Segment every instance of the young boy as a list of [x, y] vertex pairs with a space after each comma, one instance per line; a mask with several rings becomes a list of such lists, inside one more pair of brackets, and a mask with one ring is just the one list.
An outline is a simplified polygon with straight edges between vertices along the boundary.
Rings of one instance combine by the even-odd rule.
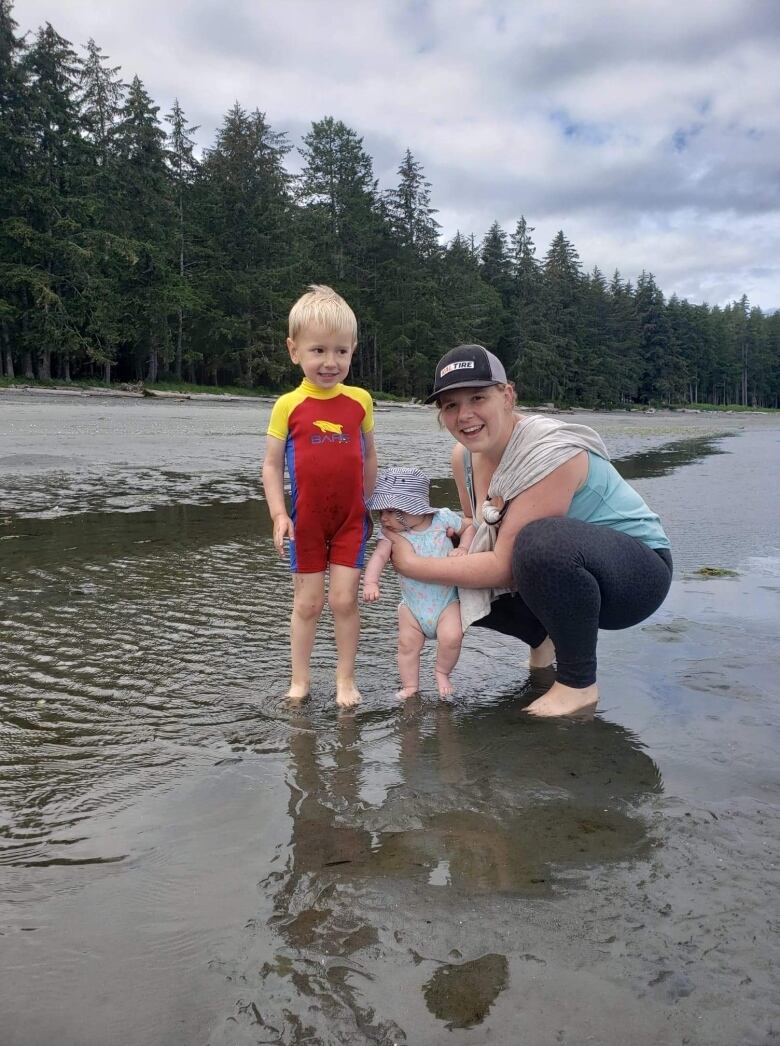
[[[429, 503], [429, 480], [419, 469], [411, 467], [394, 467], [382, 473], [367, 507], [379, 512], [382, 531], [375, 550], [366, 567], [362, 598], [369, 603], [380, 597], [379, 580], [382, 570], [390, 558], [391, 546], [386, 533], [401, 533], [421, 556], [461, 556], [467, 553], [475, 533], [472, 519], [460, 516], [448, 509], [435, 509]], [[437, 639], [435, 677], [439, 696], [446, 700], [454, 691], [449, 677], [459, 658], [463, 635], [457, 589], [451, 586], [419, 581], [399, 575], [402, 599], [398, 609], [398, 666], [402, 687], [397, 696], [403, 700], [419, 692], [420, 657], [426, 638]], [[453, 548], [452, 535], [460, 537], [458, 548]]]
[[[328, 601], [333, 615], [337, 651], [336, 700], [341, 707], [355, 706], [361, 699], [354, 677], [359, 630], [358, 585], [372, 523], [364, 501], [373, 491], [377, 473], [372, 398], [367, 391], [342, 384], [348, 373], [357, 340], [357, 321], [349, 305], [329, 287], [314, 284], [290, 309], [287, 347], [292, 361], [304, 371], [300, 387], [278, 398], [271, 412], [263, 471], [263, 486], [273, 524], [273, 543], [283, 557], [284, 541], [288, 539], [294, 591], [291, 631], [292, 674], [287, 697], [300, 701], [310, 693], [310, 660], [317, 625], [325, 600], [325, 572], [329, 571]], [[284, 494], [285, 462], [289, 474], [292, 506], [288, 516]]]

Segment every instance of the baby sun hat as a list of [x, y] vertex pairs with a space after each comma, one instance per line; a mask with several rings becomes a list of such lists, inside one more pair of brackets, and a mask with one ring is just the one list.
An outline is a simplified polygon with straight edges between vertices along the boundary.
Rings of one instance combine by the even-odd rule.
[[393, 467], [380, 474], [374, 492], [366, 503], [367, 509], [378, 511], [384, 509], [398, 510], [413, 515], [435, 514], [438, 510], [429, 505], [429, 479], [422, 471], [414, 467]]

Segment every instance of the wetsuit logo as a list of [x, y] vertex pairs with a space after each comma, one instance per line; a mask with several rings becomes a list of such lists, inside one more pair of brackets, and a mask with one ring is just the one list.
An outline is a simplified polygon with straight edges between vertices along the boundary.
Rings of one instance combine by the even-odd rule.
[[324, 434], [329, 433], [341, 435], [343, 430], [343, 425], [323, 420], [313, 421], [314, 426], [320, 430], [320, 432]]
[[311, 444], [336, 443], [350, 443], [350, 436], [343, 433], [343, 425], [324, 420], [313, 421], [313, 425], [320, 430], [321, 435], [311, 435]]

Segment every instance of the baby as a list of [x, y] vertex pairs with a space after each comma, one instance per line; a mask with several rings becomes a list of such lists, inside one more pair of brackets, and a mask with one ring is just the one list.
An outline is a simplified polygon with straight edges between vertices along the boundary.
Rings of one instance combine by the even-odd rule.
[[[398, 665], [402, 687], [397, 696], [405, 700], [419, 691], [420, 655], [426, 639], [437, 639], [435, 675], [439, 696], [445, 699], [454, 691], [449, 677], [459, 657], [463, 635], [457, 589], [398, 576], [403, 598], [399, 606]], [[436, 509], [429, 505], [429, 480], [418, 468], [390, 468], [381, 475], [372, 497], [365, 503], [369, 509], [379, 511], [383, 531], [403, 534], [419, 554], [429, 556], [465, 555], [476, 531], [472, 521], [447, 509]], [[379, 598], [379, 577], [391, 554], [391, 541], [382, 533], [379, 537], [376, 548], [366, 567], [363, 588], [363, 601], [374, 602]], [[459, 535], [459, 546], [455, 549], [450, 535]]]

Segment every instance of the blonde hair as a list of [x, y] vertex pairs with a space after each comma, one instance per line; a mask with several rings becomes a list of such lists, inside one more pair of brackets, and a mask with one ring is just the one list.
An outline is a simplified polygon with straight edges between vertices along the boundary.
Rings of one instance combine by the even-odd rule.
[[293, 341], [305, 328], [318, 327], [329, 333], [343, 331], [348, 331], [353, 345], [357, 342], [357, 321], [353, 311], [344, 299], [328, 286], [313, 284], [307, 290], [294, 304], [289, 315], [289, 336]]

